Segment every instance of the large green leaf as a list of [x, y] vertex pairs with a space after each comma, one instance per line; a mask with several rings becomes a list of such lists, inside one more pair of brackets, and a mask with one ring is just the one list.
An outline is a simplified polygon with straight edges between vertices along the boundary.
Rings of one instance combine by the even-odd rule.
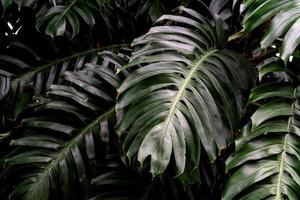
[[93, 27], [95, 23], [95, 19], [91, 7], [96, 7], [98, 4], [93, 5], [92, 3], [97, 3], [92, 1], [73, 0], [68, 3], [60, 5], [55, 5], [49, 9], [44, 12], [39, 13], [38, 22], [39, 28], [43, 23], [47, 22], [45, 32], [47, 35], [54, 36], [64, 35], [67, 30], [67, 26], [71, 27], [70, 31], [73, 38], [79, 33], [80, 29], [80, 19], [82, 19], [89, 27]]
[[155, 26], [146, 34], [134, 40], [133, 44], [136, 48], [130, 62], [126, 67], [134, 70], [122, 84], [118, 90], [120, 94], [116, 106], [117, 110], [126, 108], [127, 110], [119, 128], [119, 135], [126, 134], [123, 147], [129, 158], [137, 157], [143, 166], [147, 156], [151, 156], [151, 173], [155, 176], [162, 174], [173, 160], [172, 165], [175, 169], [176, 177], [184, 173], [190, 174], [199, 166], [201, 145], [212, 163], [219, 154], [221, 150], [226, 148], [232, 141], [232, 132], [237, 126], [245, 104], [243, 97], [252, 86], [254, 75], [253, 69], [241, 55], [223, 48], [227, 38], [223, 26], [223, 22], [218, 16], [212, 16], [212, 21], [210, 21], [192, 9], [179, 7], [180, 15], [164, 15], [158, 20], [157, 24], [167, 21], [166, 25]]
[[272, 20], [268, 25], [268, 29], [261, 42], [261, 47], [266, 48], [270, 46], [273, 42], [281, 37], [284, 37], [282, 47], [281, 56], [284, 61], [287, 62], [291, 54], [292, 54], [299, 44], [300, 38], [299, 32], [300, 28], [300, 1], [298, 0], [246, 0], [243, 5], [242, 11], [246, 13], [243, 22], [245, 31], [250, 32], [265, 22]]
[[[299, 96], [300, 98], [299, 87], [295, 87], [295, 83], [270, 83], [256, 87], [252, 92], [250, 98], [250, 103], [254, 103], [267, 102], [260, 106], [254, 113], [251, 118], [251, 123], [245, 126], [240, 137], [236, 141], [236, 152], [226, 161], [226, 170], [230, 172], [231, 176], [225, 186], [223, 196], [223, 200], [240, 199], [254, 200], [267, 199], [283, 199], [296, 200], [300, 198], [300, 164], [299, 160], [300, 156], [300, 126], [299, 115], [300, 111]], [[272, 71], [270, 67], [268, 72], [278, 72], [278, 67], [273, 67]]]
[[[26, 105], [31, 99], [33, 90], [30, 90], [29, 87], [31, 80], [25, 79], [25, 77], [18, 79], [17, 76], [22, 75], [31, 70], [32, 70], [32, 65], [39, 65], [41, 62], [41, 58], [36, 55], [32, 50], [24, 45], [18, 43], [14, 43], [6, 49], [6, 54], [0, 54], [0, 61], [1, 65], [0, 67], [1, 85], [1, 89], [0, 98], [1, 102], [0, 111], [4, 116], [3, 122], [5, 123], [8, 121], [15, 121], [19, 114], [28, 106]], [[43, 86], [41, 83], [41, 89]]]
[[[134, 32], [134, 30], [130, 30], [130, 28], [134, 28], [132, 25], [132, 19], [131, 14], [119, 6], [119, 2], [112, 0], [74, 0], [70, 1], [64, 0], [45, 1], [39, 0], [2, 0], [2, 7], [5, 9], [14, 2], [20, 7], [29, 7], [34, 10], [36, 17], [36, 24], [39, 30], [52, 37], [64, 35], [73, 38], [82, 32], [82, 27], [92, 30], [95, 24], [101, 27], [101, 35], [107, 36], [111, 42], [116, 34], [126, 26], [127, 31], [126, 33]], [[152, 12], [156, 12], [155, 6]]]
[[93, 28], [93, 26], [97, 23], [98, 26], [101, 26], [101, 30], [100, 34], [106, 36], [112, 42], [116, 34], [126, 26], [126, 33], [130, 35], [131, 28], [135, 28], [132, 25], [132, 19], [130, 14], [119, 6], [117, 1], [109, 0], [74, 0], [72, 1], [61, 1], [56, 4], [48, 6], [48, 9], [41, 9], [37, 14], [37, 26], [48, 35], [52, 36], [67, 35], [73, 38], [79, 33], [83, 24], [88, 25], [89, 28]]
[[2, 100], [1, 111], [5, 116], [3, 121], [16, 121], [19, 116], [24, 110], [28, 108], [28, 103], [36, 96], [43, 95], [47, 89], [49, 89], [51, 85], [56, 83], [59, 81], [59, 77], [67, 70], [77, 71], [82, 69], [82, 68], [86, 62], [94, 63], [98, 61], [98, 52], [104, 49], [112, 49], [120, 47], [120, 45], [91, 49], [81, 52], [72, 54], [72, 55], [43, 64], [39, 56], [29, 48], [19, 43], [12, 44], [11, 51], [12, 51], [22, 55], [22, 57], [13, 56], [10, 54], [4, 54], [0, 55], [0, 64], [1, 62], [0, 71], [1, 81], [0, 100]]
[[97, 163], [105, 158], [101, 145], [103, 145], [106, 140], [109, 128], [115, 119], [114, 104], [115, 106], [116, 90], [120, 85], [121, 79], [127, 74], [121, 73], [117, 74], [114, 72], [120, 71], [120, 66], [126, 62], [126, 59], [111, 52], [103, 52], [101, 55], [102, 60], [94, 63], [86, 63], [83, 69], [76, 72], [68, 71], [63, 74], [60, 84], [52, 84], [49, 91], [47, 93], [47, 97], [41, 105], [32, 105], [35, 112], [34, 116], [29, 117], [22, 120], [23, 136], [17, 139], [11, 140], [11, 145], [15, 147], [10, 156], [5, 159], [5, 172], [1, 174], [1, 180], [4, 179], [6, 187], [9, 187], [6, 192], [1, 191], [0, 194], [10, 195], [10, 199], [26, 199], [30, 200], [51, 199], [57, 198], [62, 199], [67, 199], [74, 198], [85, 199], [89, 196], [88, 192], [91, 178], [96, 175]]

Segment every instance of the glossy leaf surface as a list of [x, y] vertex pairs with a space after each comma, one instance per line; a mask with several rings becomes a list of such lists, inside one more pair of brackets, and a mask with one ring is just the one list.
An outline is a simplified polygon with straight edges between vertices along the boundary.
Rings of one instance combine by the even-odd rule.
[[[240, 199], [279, 199], [285, 199], [294, 200], [299, 199], [300, 178], [299, 168], [300, 164], [299, 159], [300, 145], [299, 141], [300, 133], [299, 112], [300, 114], [299, 97], [300, 97], [299, 88], [293, 83], [270, 83], [259, 86], [253, 89], [250, 98], [250, 103], [266, 102], [261, 105], [254, 113], [251, 118], [251, 123], [245, 126], [240, 136], [236, 141], [236, 152], [227, 160], [226, 165], [227, 172], [230, 172], [231, 176], [224, 189], [223, 196], [223, 200]], [[273, 72], [277, 71], [275, 67]]]
[[127, 69], [135, 69], [123, 83], [118, 90], [120, 94], [118, 98], [117, 109], [128, 108], [119, 128], [119, 135], [127, 132], [123, 147], [129, 158], [136, 157], [142, 165], [148, 156], [151, 158], [151, 173], [155, 176], [162, 174], [170, 163], [176, 168], [175, 173], [178, 177], [186, 171], [191, 174], [191, 170], [198, 168], [200, 162], [200, 149], [202, 145], [212, 163], [221, 151], [233, 142], [231, 133], [236, 127], [245, 103], [242, 98], [242, 93], [247, 91], [252, 86], [254, 73], [251, 67], [243, 57], [231, 51], [222, 48], [226, 39], [223, 28], [223, 23], [220, 18], [212, 15], [213, 23], [209, 22], [200, 14], [193, 10], [180, 6], [181, 15], [164, 15], [158, 20], [157, 24], [168, 21], [167, 25], [158, 25], [151, 28], [147, 34], [135, 40], [132, 44], [136, 47]]

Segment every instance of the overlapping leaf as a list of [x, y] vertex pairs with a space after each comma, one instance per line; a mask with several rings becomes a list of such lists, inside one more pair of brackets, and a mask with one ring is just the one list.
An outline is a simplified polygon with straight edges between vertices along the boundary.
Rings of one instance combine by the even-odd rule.
[[157, 25], [150, 29], [148, 33], [135, 40], [133, 44], [136, 48], [130, 62], [127, 67], [135, 69], [123, 83], [118, 90], [120, 94], [118, 98], [117, 109], [128, 108], [119, 128], [119, 134], [127, 134], [123, 146], [129, 158], [137, 157], [143, 166], [147, 157], [150, 157], [150, 172], [155, 176], [163, 173], [170, 164], [175, 167], [175, 174], [178, 176], [184, 173], [190, 174], [198, 167], [200, 160], [200, 149], [202, 145], [212, 163], [215, 160], [221, 150], [227, 147], [232, 141], [231, 131], [236, 128], [245, 103], [242, 94], [246, 94], [253, 84], [254, 73], [247, 61], [240, 55], [229, 50], [223, 49], [226, 38], [223, 23], [219, 17], [213, 16], [211, 22], [195, 11], [184, 7], [179, 7], [180, 15], [163, 15], [156, 24], [168, 21], [167, 25]]
[[143, 14], [147, 13], [150, 18], [153, 21], [151, 22], [155, 22], [161, 15], [165, 13], [168, 8], [165, 8], [165, 6], [163, 2], [159, 0], [143, 0], [138, 2], [138, 7], [136, 15], [136, 17], [138, 17]]
[[[299, 115], [300, 107], [299, 100], [300, 94], [299, 87], [293, 83], [269, 83], [264, 85], [256, 87], [252, 92], [250, 98], [250, 103], [257, 103], [264, 102], [251, 117], [251, 123], [246, 126], [242, 131], [242, 135], [236, 141], [236, 152], [227, 161], [227, 171], [234, 171], [224, 189], [223, 200], [242, 199], [253, 199], [257, 200], [264, 199], [283, 199], [296, 200], [300, 198], [300, 164], [299, 160], [300, 156], [300, 126]], [[280, 64], [276, 62], [268, 64], [265, 68], [270, 72], [278, 72]], [[285, 72], [285, 67], [281, 65], [281, 70]]]
[[35, 10], [37, 20], [36, 24], [39, 30], [52, 37], [66, 35], [71, 38], [73, 38], [81, 32], [83, 26], [86, 30], [86, 27], [93, 28], [96, 23], [103, 26], [101, 30], [103, 35], [107, 36], [111, 41], [116, 33], [126, 25], [128, 25], [127, 29], [133, 28], [130, 14], [128, 13], [119, 6], [118, 1], [106, 0], [75, 0], [69, 1], [63, 0], [57, 1], [25, 0], [27, 1], [19, 0], [2, 0], [2, 5], [4, 9], [14, 2], [20, 7], [24, 6], [29, 7]]
[[[23, 119], [22, 124], [24, 131], [23, 136], [18, 139], [11, 140], [11, 146], [16, 146], [15, 149], [5, 161], [5, 173], [1, 174], [2, 184], [6, 185], [0, 194], [6, 194], [10, 192], [10, 199], [29, 199], [27, 200], [53, 199], [57, 198], [62, 199], [78, 198], [85, 199], [88, 197], [88, 190], [91, 178], [96, 175], [97, 163], [100, 157], [104, 147], [101, 147], [101, 141], [105, 142], [111, 131], [108, 129], [114, 128], [115, 114], [114, 109], [116, 92], [116, 88], [120, 86], [121, 79], [125, 76], [123, 72], [116, 75], [115, 71], [120, 71], [120, 66], [126, 62], [126, 59], [110, 52], [103, 52], [101, 56], [104, 60], [97, 63], [86, 63], [85, 68], [77, 72], [67, 71], [62, 75], [62, 82], [59, 84], [52, 84], [49, 91], [47, 93], [47, 97], [42, 104], [34, 107], [35, 115], [31, 117]], [[3, 192], [6, 188], [7, 192]]]
[[97, 6], [97, 4], [94, 5], [92, 4], [97, 2], [90, 1], [74, 0], [66, 4], [59, 5], [55, 5], [45, 12], [39, 13], [38, 26], [46, 22], [47, 24], [45, 29], [45, 33], [53, 37], [53, 36], [64, 35], [67, 30], [67, 26], [71, 27], [71, 33], [73, 37], [79, 33], [80, 29], [80, 19], [82, 19], [85, 23], [91, 27], [95, 24], [95, 19], [91, 7]]
[[124, 171], [114, 169], [116, 170], [105, 173], [101, 174], [101, 175], [94, 178], [91, 182], [93, 186], [97, 189], [96, 195], [89, 199], [90, 200], [137, 200], [141, 199], [144, 194], [144, 189], [146, 185], [140, 179], [140, 177], [136, 176], [134, 172], [125, 169], [121, 169]]
[[14, 2], [20, 7], [22, 6], [33, 7], [33, 8], [37, 6], [38, 2], [38, 0], [25, 0], [27, 1], [19, 0], [2, 0], [2, 5], [4, 9], [5, 10], [8, 6]]
[[[3, 92], [1, 95], [2, 104], [1, 109], [2, 112], [5, 116], [5, 121], [15, 121], [21, 113], [23, 111], [28, 107], [27, 105], [32, 99], [33, 94], [38, 95], [45, 90], [44, 85], [45, 87], [46, 83], [49, 88], [51, 81], [58, 81], [50, 78], [54, 78], [60, 72], [52, 71], [52, 73], [48, 74], [48, 71], [34, 74], [34, 73], [30, 74], [31, 77], [28, 77], [27, 70], [29, 73], [35, 70], [30, 66], [21, 60], [18, 60], [14, 57], [7, 56], [3, 56], [1, 60], [2, 61], [1, 70], [2, 79], [3, 85], [1, 85]], [[44, 81], [44, 78], [49, 78], [49, 81]], [[31, 87], [32, 80], [35, 87]], [[20, 75], [20, 78], [15, 76]]]
[[282, 59], [287, 62], [290, 56], [299, 45], [300, 37], [299, 33], [300, 27], [300, 0], [264, 0], [266, 1], [258, 0], [246, 0], [243, 5], [242, 11], [245, 12], [244, 21], [243, 20], [245, 32], [250, 32], [265, 22], [272, 20], [271, 21], [268, 26], [268, 29], [261, 42], [261, 47], [266, 48], [270, 46], [273, 42], [283, 36], [283, 41], [281, 55]]
[[22, 55], [19, 59], [17, 56], [5, 55], [4, 54], [0, 56], [0, 76], [2, 76], [1, 81], [1, 86], [0, 99], [2, 99], [2, 103], [1, 112], [6, 116], [4, 121], [15, 121], [18, 117], [28, 106], [27, 104], [32, 101], [34, 96], [42, 95], [53, 84], [58, 82], [60, 77], [66, 70], [73, 71], [81, 70], [85, 62], [96, 63], [98, 59], [97, 52], [101, 49], [92, 49], [82, 52], [60, 59], [52, 61], [53, 62], [43, 64], [40, 57], [39, 57], [29, 48], [21, 44], [16, 43], [12, 49], [12, 51], [19, 51]]
[[227, 0], [212, 0], [209, 5], [209, 8], [212, 12], [221, 16], [223, 20], [225, 20], [229, 18], [233, 15], [233, 11], [236, 6], [236, 4], [239, 2], [236, 0], [237, 1]]

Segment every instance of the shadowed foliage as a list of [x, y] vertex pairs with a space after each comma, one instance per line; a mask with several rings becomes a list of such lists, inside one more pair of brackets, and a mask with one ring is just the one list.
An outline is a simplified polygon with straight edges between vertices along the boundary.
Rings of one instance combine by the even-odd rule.
[[300, 64], [298, 24], [300, 0], [82, 0], [0, 0], [0, 200], [49, 200], [60, 199], [119, 200], [235, 200], [300, 199], [300, 123], [299, 108]]

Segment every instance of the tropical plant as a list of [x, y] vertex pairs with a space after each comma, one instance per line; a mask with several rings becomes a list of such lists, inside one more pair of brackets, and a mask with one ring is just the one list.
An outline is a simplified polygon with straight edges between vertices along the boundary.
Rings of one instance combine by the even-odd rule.
[[2, 0], [0, 10], [0, 199], [48, 200], [59, 199], [119, 200], [220, 199], [228, 200], [249, 199], [300, 199], [300, 92], [299, 38], [298, 27], [300, 2], [296, 0], [186, 0], [182, 1], [174, 0], [54, 0], [50, 1], [28, 0]]
[[[263, 199], [267, 197], [277, 199], [299, 199], [299, 193], [297, 189], [300, 186], [298, 165], [299, 155], [299, 89], [299, 77], [292, 81], [267, 83], [253, 89], [249, 98], [249, 103], [253, 104], [259, 102], [258, 108], [251, 117], [251, 122], [245, 126], [241, 133], [240, 138], [236, 140], [236, 153], [228, 159], [226, 163], [226, 170], [229, 171], [235, 168], [239, 168], [233, 174], [227, 183], [224, 190], [223, 199]], [[286, 70], [282, 63], [272, 62], [263, 66], [260, 72], [260, 76], [264, 76], [264, 70], [269, 67], [269, 71], [281, 70], [286, 74]]]

